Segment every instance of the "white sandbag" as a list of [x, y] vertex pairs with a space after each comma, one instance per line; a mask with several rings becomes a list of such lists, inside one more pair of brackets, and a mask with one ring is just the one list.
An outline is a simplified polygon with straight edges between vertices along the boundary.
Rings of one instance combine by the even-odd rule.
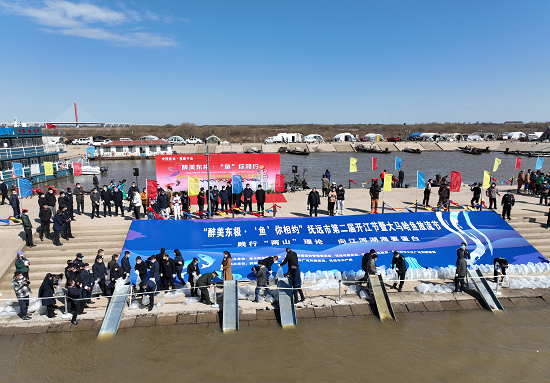
[[198, 302], [200, 298], [198, 297], [186, 297], [182, 303], [184, 305], [191, 305], [197, 303], [199, 303]]
[[137, 300], [133, 300], [129, 306], [128, 308], [129, 310], [138, 309], [139, 307], [139, 301]]
[[156, 303], [156, 307], [159, 308], [160, 308], [165, 305], [165, 301], [162, 299], [161, 299]]
[[345, 294], [345, 295], [356, 294], [360, 287], [356, 285], [351, 285], [347, 290]]
[[95, 282], [92, 289], [92, 294], [98, 294], [102, 293], [101, 289], [99, 285], [99, 283]]
[[10, 299], [8, 299], [4, 301], [3, 302], [0, 307], [3, 307], [4, 308], [12, 305], [13, 303], [14, 302]]
[[146, 305], [145, 306], [149, 305], [150, 301], [149, 295], [145, 294], [147, 295], [142, 295], [142, 305]]
[[370, 298], [366, 291], [365, 290], [361, 290], [359, 293], [359, 297], [362, 299], [368, 299]]
[[429, 292], [429, 288], [427, 284], [423, 283], [420, 283], [416, 288], [417, 291], [423, 294], [427, 294], [425, 293]]

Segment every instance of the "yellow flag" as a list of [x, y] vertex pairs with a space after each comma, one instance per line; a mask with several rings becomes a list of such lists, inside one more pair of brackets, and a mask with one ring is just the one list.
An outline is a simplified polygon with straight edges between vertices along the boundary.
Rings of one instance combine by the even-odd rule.
[[391, 174], [387, 174], [386, 172], [384, 179], [383, 190], [384, 192], [388, 191], [388, 192], [392, 190], [392, 181], [393, 175]]
[[53, 168], [53, 163], [51, 162], [44, 162], [44, 167], [45, 175], [47, 176], [51, 175], [52, 176], [54, 175]]
[[484, 171], [484, 177], [483, 184], [483, 188], [489, 188], [490, 186], [491, 177], [490, 176], [490, 172], [486, 171]]
[[493, 172], [496, 172], [501, 162], [501, 159], [497, 158], [495, 158], [495, 164], [494, 162]]
[[200, 186], [199, 179], [196, 177], [188, 177], [188, 192], [189, 196], [196, 196], [198, 195], [200, 190]]
[[350, 158], [350, 172], [357, 172], [357, 167], [356, 162], [357, 164], [357, 159], [355, 158]]

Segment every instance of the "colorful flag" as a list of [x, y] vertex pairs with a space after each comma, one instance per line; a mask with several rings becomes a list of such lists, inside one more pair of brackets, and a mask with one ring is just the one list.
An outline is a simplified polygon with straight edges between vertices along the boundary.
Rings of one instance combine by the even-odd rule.
[[396, 157], [395, 160], [395, 170], [397, 170], [401, 169], [401, 159], [398, 157]]
[[53, 168], [53, 163], [51, 162], [44, 162], [44, 171], [46, 176], [52, 176], [54, 175]]
[[517, 157], [516, 160], [515, 170], [516, 169], [518, 169], [518, 171], [521, 167], [521, 157]]
[[24, 177], [23, 167], [22, 163], [17, 162], [13, 162], [13, 173], [15, 177]]
[[493, 168], [493, 172], [496, 172], [501, 162], [501, 159], [497, 158], [495, 158], [494, 166]]
[[535, 169], [536, 170], [542, 169], [543, 164], [544, 160], [544, 158], [542, 157], [537, 157], [537, 161]]
[[424, 178], [426, 176], [422, 173], [418, 171], [417, 172], [417, 188], [420, 189], [424, 189], [425, 187], [425, 182]]
[[483, 188], [489, 188], [490, 186], [491, 177], [489, 172], [488, 171], [484, 171], [484, 177], [483, 184]]
[[451, 171], [450, 191], [453, 192], [460, 192], [461, 182], [461, 176], [460, 172], [456, 171]]
[[189, 177], [188, 175], [188, 195], [191, 196], [196, 196], [199, 194], [200, 190], [200, 182], [198, 178], [196, 177]]
[[87, 148], [86, 149], [86, 156], [89, 158], [94, 158], [95, 156], [95, 147], [89, 147]]
[[388, 191], [388, 192], [392, 190], [392, 183], [393, 175], [391, 174], [386, 173], [384, 177], [383, 191], [385, 192]]
[[357, 172], [357, 167], [356, 162], [357, 164], [357, 159], [355, 158], [350, 158], [350, 172]]
[[377, 170], [378, 168], [377, 163], [377, 159], [378, 158], [374, 157], [372, 159], [372, 170]]
[[33, 195], [33, 192], [32, 183], [30, 180], [22, 178], [18, 178], [17, 181], [19, 193], [20, 198], [23, 198], [28, 197]]
[[73, 175], [76, 176], [81, 176], [82, 174], [82, 163], [78, 162], [73, 162], [72, 166], [73, 168]]
[[146, 187], [146, 192], [147, 198], [154, 198], [157, 196], [158, 190], [157, 192], [158, 186], [158, 184], [156, 180], [148, 180], [147, 178], [146, 182], [147, 188]]
[[242, 192], [242, 176], [240, 175], [233, 175], [232, 178], [232, 185], [233, 185], [232, 189], [232, 193], [234, 194], [238, 194]]
[[284, 192], [284, 184], [285, 176], [282, 174], [276, 174], [275, 185], [275, 192]]
[[46, 129], [56, 129], [56, 125], [48, 123], [46, 123]]

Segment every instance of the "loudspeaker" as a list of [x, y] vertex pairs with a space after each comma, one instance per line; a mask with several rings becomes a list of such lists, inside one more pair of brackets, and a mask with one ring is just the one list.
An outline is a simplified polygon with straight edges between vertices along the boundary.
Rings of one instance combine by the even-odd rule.
[[292, 166], [292, 173], [297, 173], [298, 171], [298, 167], [296, 166]]
[[135, 177], [139, 176], [139, 168], [133, 168], [133, 176], [137, 176]]

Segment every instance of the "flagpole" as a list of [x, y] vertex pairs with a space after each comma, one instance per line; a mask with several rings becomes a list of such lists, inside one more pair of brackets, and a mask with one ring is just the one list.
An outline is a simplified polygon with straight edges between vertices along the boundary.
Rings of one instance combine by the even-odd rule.
[[417, 185], [416, 189], [415, 206], [415, 212], [417, 212], [418, 200], [418, 185], [419, 173], [417, 169]]
[[211, 200], [210, 181], [209, 172], [210, 168], [209, 161], [209, 147], [207, 144], [207, 183], [208, 197], [207, 206], [208, 214], [208, 218], [212, 218], [211, 211], [211, 205], [210, 198]]

